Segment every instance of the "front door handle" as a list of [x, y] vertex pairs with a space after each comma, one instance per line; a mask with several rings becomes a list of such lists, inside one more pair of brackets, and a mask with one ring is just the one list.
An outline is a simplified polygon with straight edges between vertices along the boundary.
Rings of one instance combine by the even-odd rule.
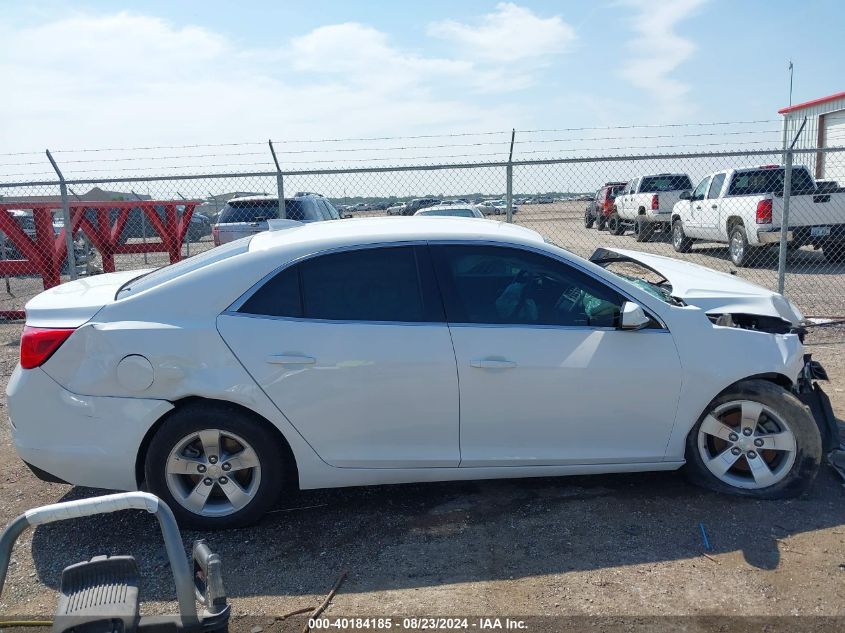
[[301, 355], [290, 355], [280, 354], [278, 355], [270, 355], [266, 357], [266, 362], [271, 364], [290, 365], [297, 365], [314, 364], [316, 363], [316, 359], [312, 357]]
[[513, 361], [498, 359], [477, 359], [470, 361], [470, 366], [475, 368], [498, 369], [513, 368], [517, 367], [517, 363]]

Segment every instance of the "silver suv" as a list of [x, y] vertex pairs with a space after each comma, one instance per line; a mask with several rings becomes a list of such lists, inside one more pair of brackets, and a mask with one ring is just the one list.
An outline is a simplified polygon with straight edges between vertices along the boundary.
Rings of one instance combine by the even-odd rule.
[[[268, 220], [280, 218], [278, 197], [264, 196], [248, 196], [229, 200], [219, 214], [217, 222], [212, 228], [213, 239], [216, 246], [269, 229]], [[306, 223], [319, 221], [340, 219], [340, 215], [333, 205], [320, 194], [298, 194], [291, 198], [285, 198], [285, 211], [287, 219]]]

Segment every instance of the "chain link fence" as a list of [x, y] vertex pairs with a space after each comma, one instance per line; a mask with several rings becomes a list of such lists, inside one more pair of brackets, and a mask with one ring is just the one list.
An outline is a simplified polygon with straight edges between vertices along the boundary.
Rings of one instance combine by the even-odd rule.
[[[587, 258], [598, 247], [633, 249], [704, 265], [785, 293], [810, 317], [845, 318], [845, 192], [835, 174], [845, 174], [845, 148], [815, 149], [787, 151], [783, 149], [513, 161], [291, 171], [28, 182], [0, 184], [0, 315], [18, 318], [26, 301], [45, 288], [78, 276], [156, 267], [214, 247], [233, 199], [263, 199], [264, 213], [240, 220], [258, 230], [265, 218], [279, 217], [278, 192], [287, 199], [285, 209], [290, 219], [328, 219], [335, 208], [344, 216], [408, 215], [439, 202], [476, 208], [492, 219], [510, 221], [537, 231], [548, 240]], [[333, 210], [321, 207], [306, 217], [296, 201], [307, 193], [320, 194]], [[66, 240], [66, 221], [72, 225], [71, 240]]]

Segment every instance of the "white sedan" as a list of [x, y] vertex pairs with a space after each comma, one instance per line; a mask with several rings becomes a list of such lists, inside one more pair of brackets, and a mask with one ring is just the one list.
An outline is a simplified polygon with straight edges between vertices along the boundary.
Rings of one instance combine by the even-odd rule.
[[484, 218], [483, 213], [474, 206], [466, 204], [456, 203], [451, 204], [443, 204], [427, 208], [418, 211], [413, 215], [418, 216], [480, 218]]
[[639, 261], [637, 252], [599, 250], [594, 264], [546, 242], [537, 232], [508, 224], [460, 218], [369, 218], [282, 227], [228, 244], [158, 270], [113, 273], [67, 283], [44, 292], [28, 302], [19, 363], [6, 389], [17, 454], [42, 478], [93, 487], [129, 490], [143, 487], [164, 498], [185, 525], [219, 529], [254, 522], [289, 490], [393, 483], [686, 469], [693, 480], [711, 489], [763, 499], [794, 495], [806, 490], [819, 468], [825, 427], [802, 403], [819, 368], [805, 363], [798, 310], [783, 297], [730, 276], [666, 258], [643, 255], [640, 263], [652, 270], [666, 269], [664, 282], [655, 284], [602, 267]]

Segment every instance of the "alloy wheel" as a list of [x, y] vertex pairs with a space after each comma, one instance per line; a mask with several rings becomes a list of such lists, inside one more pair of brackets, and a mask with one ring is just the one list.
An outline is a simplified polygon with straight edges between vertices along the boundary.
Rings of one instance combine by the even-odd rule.
[[754, 400], [738, 400], [725, 403], [713, 409], [700, 424], [697, 441], [698, 449], [704, 465], [713, 475], [726, 484], [742, 489], [760, 489], [774, 485], [783, 480], [791, 470], [796, 458], [797, 446], [794, 434], [784, 419], [768, 406]]
[[261, 479], [261, 467], [258, 455], [250, 444], [234, 433], [217, 429], [204, 429], [184, 437], [175, 445], [166, 462], [166, 478], [168, 489], [178, 503], [194, 514], [211, 517], [225, 516], [241, 510], [253, 500], [257, 493]]

